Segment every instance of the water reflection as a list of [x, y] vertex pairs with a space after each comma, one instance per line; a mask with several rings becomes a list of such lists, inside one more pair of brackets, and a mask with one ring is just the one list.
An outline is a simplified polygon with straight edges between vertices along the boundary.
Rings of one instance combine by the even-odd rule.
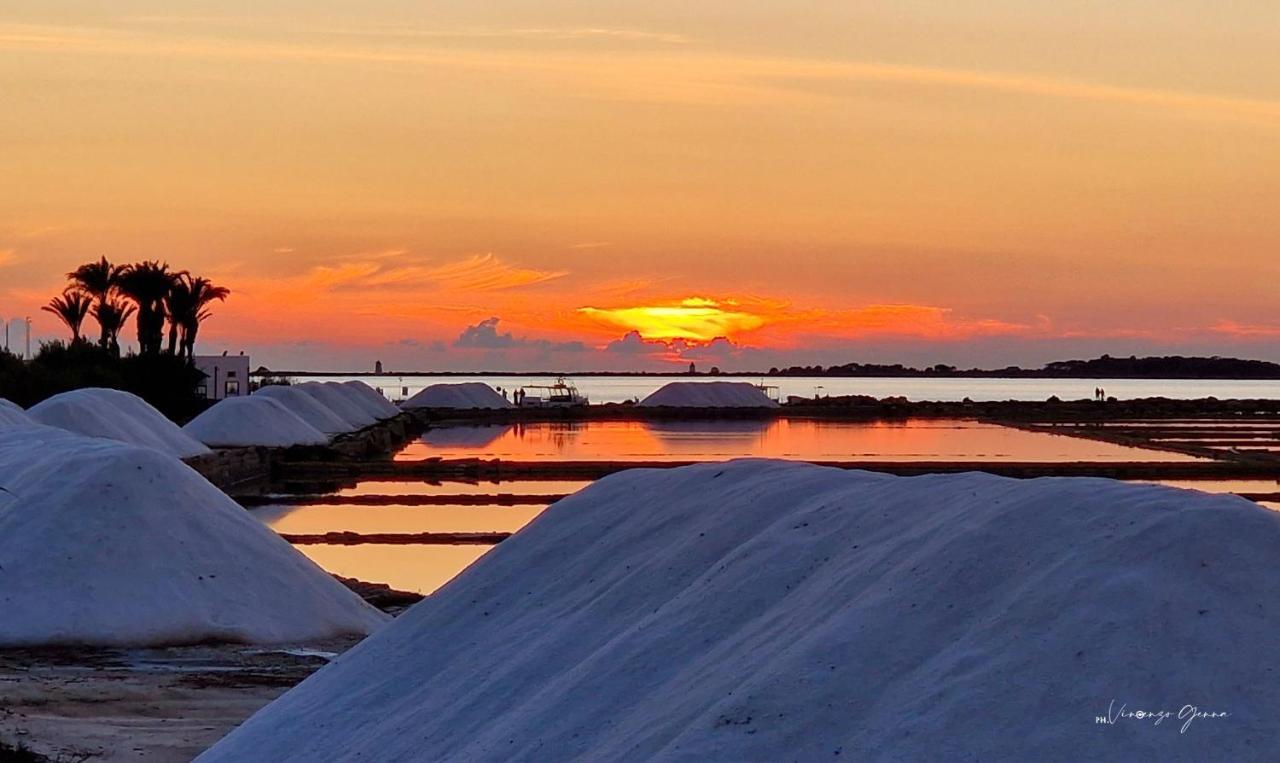
[[476, 449], [488, 447], [513, 428], [512, 424], [493, 424], [491, 425], [442, 427], [429, 430], [421, 437], [422, 442], [436, 448], [467, 448]]
[[460, 532], [513, 532], [521, 528], [544, 510], [545, 506], [367, 506], [311, 504], [307, 505], [268, 506], [253, 509], [251, 514], [277, 532], [284, 534], [322, 534], [332, 532], [385, 533]]
[[590, 484], [590, 480], [516, 480], [467, 482], [457, 481], [438, 483], [414, 481], [370, 480], [336, 491], [335, 496], [394, 495], [416, 496], [427, 495], [520, 494], [525, 495], [555, 494], [562, 495], [574, 493]]
[[480, 545], [355, 545], [351, 546], [331, 545], [304, 545], [295, 547], [328, 572], [369, 582], [382, 582], [396, 589], [429, 594], [456, 576], [464, 569], [493, 547]]
[[1166, 480], [1152, 481], [1142, 480], [1134, 481], [1146, 484], [1155, 484], [1210, 493], [1250, 493], [1254, 494], [1273, 493], [1280, 493], [1280, 481], [1261, 479], [1241, 479], [1237, 480]]
[[[541, 422], [512, 425], [482, 445], [456, 444], [477, 435], [475, 429], [484, 429], [486, 438], [493, 433], [489, 427], [450, 427], [433, 430], [401, 451], [396, 459], [411, 460], [433, 457], [458, 458], [477, 457], [522, 460], [709, 460], [749, 456], [817, 460], [1045, 461], [1178, 461], [1197, 460], [1189, 456], [962, 420], [927, 420], [856, 422], [776, 419], [772, 420], [717, 420], [670, 422], [612, 421]], [[455, 435], [447, 434], [449, 429], [466, 430]], [[443, 444], [442, 436], [455, 444]]]

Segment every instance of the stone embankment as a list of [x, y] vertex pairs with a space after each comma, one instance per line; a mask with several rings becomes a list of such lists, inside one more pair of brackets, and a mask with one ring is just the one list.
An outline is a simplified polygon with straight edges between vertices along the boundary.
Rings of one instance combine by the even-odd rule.
[[217, 449], [213, 453], [186, 459], [188, 464], [216, 486], [231, 495], [254, 495], [268, 488], [278, 473], [280, 464], [295, 461], [314, 462], [357, 461], [386, 458], [408, 440], [417, 429], [411, 414], [404, 413], [355, 432], [338, 436], [329, 445], [283, 448], [251, 447]]

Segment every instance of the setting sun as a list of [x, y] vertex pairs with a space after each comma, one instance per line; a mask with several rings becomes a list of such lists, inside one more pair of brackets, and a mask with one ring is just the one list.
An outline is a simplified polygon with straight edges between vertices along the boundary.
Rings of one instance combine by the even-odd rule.
[[766, 324], [766, 316], [742, 311], [734, 302], [721, 303], [703, 298], [687, 298], [678, 304], [622, 307], [609, 309], [590, 307], [579, 308], [579, 312], [603, 323], [628, 331], [636, 331], [642, 338], [665, 340], [683, 339], [699, 341], [707, 341], [720, 337], [734, 338]]
[[[233, 13], [157, 11], [153, 3], [19, 2], [0, 23], [0, 77], [7, 85], [0, 143], [10, 149], [0, 201], [0, 317], [31, 317], [35, 342], [59, 335], [57, 320], [39, 310], [68, 270], [93, 259], [179, 261], [245, 297], [220, 304], [201, 337], [215, 349], [242, 350], [284, 366], [366, 367], [378, 359], [409, 369], [519, 368], [531, 359], [564, 370], [610, 369], [620, 360], [607, 349], [633, 331], [646, 341], [707, 343], [721, 336], [723, 367], [749, 369], [791, 362], [1038, 362], [1090, 352], [1192, 351], [1226, 342], [1234, 353], [1276, 357], [1274, 298], [1280, 236], [1272, 201], [1280, 192], [1280, 65], [1273, 13], [1263, 4], [1205, 16], [1182, 0], [1151, 16], [1126, 3], [1077, 8], [1044, 4], [985, 11], [843, 3], [690, 6], [463, 4], [318, 9], [297, 0], [271, 0]], [[685, 362], [678, 352], [631, 358], [650, 370]], [[469, 330], [495, 318], [496, 336], [478, 346]]]

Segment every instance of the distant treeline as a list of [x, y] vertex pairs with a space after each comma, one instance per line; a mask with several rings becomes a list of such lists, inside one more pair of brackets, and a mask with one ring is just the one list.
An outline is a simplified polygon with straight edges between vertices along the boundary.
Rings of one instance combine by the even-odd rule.
[[1047, 378], [1087, 378], [1224, 379], [1280, 379], [1280, 364], [1266, 361], [1216, 357], [1188, 357], [1178, 356], [1121, 358], [1105, 355], [1091, 360], [1071, 360], [1051, 362], [1039, 369], [1026, 369], [1016, 366], [994, 369], [960, 369], [954, 366], [939, 364], [924, 369], [901, 365], [850, 363], [833, 366], [799, 366], [769, 369], [768, 376], [894, 377]]

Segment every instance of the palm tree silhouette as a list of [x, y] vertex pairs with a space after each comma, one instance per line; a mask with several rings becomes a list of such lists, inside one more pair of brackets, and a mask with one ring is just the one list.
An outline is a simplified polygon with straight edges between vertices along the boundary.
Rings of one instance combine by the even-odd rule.
[[[96, 318], [119, 284], [119, 278], [125, 267], [112, 264], [104, 256], [97, 262], [87, 263], [66, 275], [75, 285], [92, 297], [95, 303], [93, 314]], [[100, 323], [101, 329], [99, 343], [101, 347], [107, 348], [110, 340], [108, 327]]]
[[92, 299], [88, 294], [73, 287], [66, 290], [61, 296], [51, 299], [49, 303], [40, 309], [55, 315], [72, 331], [72, 344], [78, 344], [81, 340], [81, 328], [85, 318], [91, 309]]
[[137, 308], [137, 327], [140, 355], [160, 355], [163, 340], [166, 311], [165, 300], [181, 274], [169, 270], [168, 264], [155, 261], [146, 261], [125, 267], [119, 278], [120, 292], [133, 301]]
[[215, 285], [207, 279], [184, 272], [179, 274], [165, 300], [169, 323], [169, 354], [178, 354], [190, 360], [194, 359], [194, 347], [200, 323], [212, 314], [206, 307], [215, 300], [224, 301], [231, 291], [227, 288]]
[[126, 321], [136, 310], [135, 306], [125, 301], [121, 296], [111, 295], [106, 301], [95, 303], [92, 310], [92, 314], [102, 328], [103, 334], [105, 338], [103, 346], [118, 355], [120, 350], [118, 336]]

